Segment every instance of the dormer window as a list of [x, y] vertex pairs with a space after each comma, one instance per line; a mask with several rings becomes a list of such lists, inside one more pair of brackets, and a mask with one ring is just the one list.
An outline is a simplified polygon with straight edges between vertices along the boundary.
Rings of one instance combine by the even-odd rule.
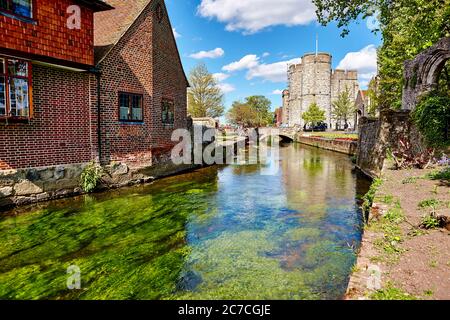
[[32, 0], [0, 0], [0, 12], [3, 12], [7, 14], [11, 14], [16, 16], [28, 18], [32, 18]]

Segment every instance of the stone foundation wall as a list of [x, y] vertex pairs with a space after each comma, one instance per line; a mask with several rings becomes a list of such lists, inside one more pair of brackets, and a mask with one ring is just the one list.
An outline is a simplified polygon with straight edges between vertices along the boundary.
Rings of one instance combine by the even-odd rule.
[[312, 137], [304, 137], [299, 134], [296, 138], [296, 141], [307, 145], [317, 147], [328, 150], [342, 153], [350, 155], [355, 155], [357, 150], [357, 143], [352, 141], [336, 140], [325, 139]]
[[0, 208], [26, 204], [64, 197], [70, 194], [79, 194], [83, 192], [79, 186], [79, 179], [82, 171], [86, 164], [72, 164], [70, 165], [62, 165], [50, 167], [33, 168], [27, 169], [8, 170], [0, 171]]
[[[87, 164], [72, 164], [53, 167], [36, 168], [2, 171], [0, 171], [0, 210], [18, 206], [73, 196], [79, 195], [84, 193], [80, 186], [80, 179], [82, 171]], [[104, 190], [149, 183], [157, 179], [187, 171], [200, 167], [195, 165], [186, 165], [176, 166], [170, 161], [162, 162], [150, 167], [137, 169], [131, 168], [127, 165], [123, 163], [116, 163], [103, 167], [104, 173], [101, 184], [97, 189], [101, 191]]]

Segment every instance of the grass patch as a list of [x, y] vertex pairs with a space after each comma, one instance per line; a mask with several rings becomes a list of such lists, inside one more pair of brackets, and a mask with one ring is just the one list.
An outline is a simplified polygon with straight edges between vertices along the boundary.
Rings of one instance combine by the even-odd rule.
[[436, 199], [428, 199], [421, 201], [418, 205], [419, 209], [432, 208], [437, 208], [441, 203], [442, 202]]
[[430, 262], [430, 267], [433, 268], [437, 268], [438, 266], [438, 262], [435, 260], [434, 260]]
[[420, 178], [416, 177], [409, 177], [407, 178], [406, 178], [402, 180], [402, 184], [414, 184], [418, 182], [416, 181]]
[[409, 294], [398, 288], [394, 287], [390, 284], [387, 288], [380, 290], [379, 290], [371, 295], [370, 298], [373, 300], [417, 300], [417, 298], [412, 295]]
[[425, 292], [424, 290], [424, 294], [426, 297], [430, 297], [434, 295], [434, 292], [431, 290], [426, 290]]
[[363, 198], [363, 203], [362, 208], [364, 213], [367, 214], [370, 210], [373, 204], [374, 199], [377, 191], [378, 191], [381, 186], [383, 182], [383, 180], [379, 178], [378, 178], [373, 181], [373, 182], [368, 192]]
[[399, 246], [403, 241], [400, 225], [405, 219], [402, 209], [397, 207], [389, 210], [386, 215], [381, 218], [380, 220], [373, 223], [369, 226], [369, 230], [380, 233], [384, 235], [373, 243], [380, 252], [384, 254], [381, 258], [383, 258], [385, 262], [394, 263], [397, 259], [399, 255], [406, 251]]
[[436, 229], [440, 227], [440, 225], [439, 221], [435, 215], [431, 214], [423, 216], [421, 222], [421, 227], [428, 230], [431, 229]]
[[450, 167], [447, 167], [447, 168], [430, 173], [425, 177], [432, 180], [438, 180], [450, 182]]
[[385, 195], [382, 201], [384, 201], [382, 202], [389, 205], [392, 204], [394, 201], [394, 196], [392, 195]]

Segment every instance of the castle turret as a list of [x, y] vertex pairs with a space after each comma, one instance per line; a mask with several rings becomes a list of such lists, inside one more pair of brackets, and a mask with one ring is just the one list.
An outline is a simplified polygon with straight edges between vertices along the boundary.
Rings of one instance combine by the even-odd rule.
[[338, 70], [332, 71], [332, 56], [327, 53], [308, 53], [303, 56], [301, 63], [288, 66], [288, 76], [289, 86], [288, 95], [283, 94], [283, 102], [284, 106], [286, 123], [291, 127], [297, 125], [303, 126], [302, 114], [309, 108], [311, 104], [315, 103], [326, 112], [327, 123], [330, 128], [336, 128], [336, 122], [332, 117], [332, 104], [347, 87], [351, 91], [351, 98], [355, 100], [359, 89], [357, 71], [353, 71]]

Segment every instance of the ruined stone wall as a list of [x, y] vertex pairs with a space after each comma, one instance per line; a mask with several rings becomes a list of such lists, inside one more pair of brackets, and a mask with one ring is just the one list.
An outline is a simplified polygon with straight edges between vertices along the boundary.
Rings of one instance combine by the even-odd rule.
[[377, 177], [381, 175], [388, 150], [394, 151], [399, 150], [400, 146], [399, 141], [402, 139], [407, 139], [411, 145], [412, 150], [415, 155], [421, 155], [427, 148], [423, 138], [419, 131], [410, 119], [410, 111], [406, 110], [400, 111], [386, 110], [381, 113], [380, 119], [374, 120], [369, 120], [364, 117], [361, 119], [359, 129], [360, 134], [357, 155], [357, 166], [367, 174], [373, 177]]

